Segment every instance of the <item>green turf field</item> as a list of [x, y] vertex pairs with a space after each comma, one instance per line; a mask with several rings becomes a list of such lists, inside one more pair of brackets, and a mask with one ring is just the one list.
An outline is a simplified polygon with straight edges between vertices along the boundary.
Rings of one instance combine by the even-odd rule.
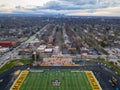
[[[89, 82], [85, 73], [85, 72], [78, 71], [64, 70], [57, 71], [55, 70], [44, 70], [43, 72], [41, 71], [30, 72], [24, 81], [21, 87], [20, 86], [20, 90], [92, 90], [92, 88]], [[53, 86], [52, 82], [55, 80], [56, 80], [56, 79], [60, 81], [60, 86]]]

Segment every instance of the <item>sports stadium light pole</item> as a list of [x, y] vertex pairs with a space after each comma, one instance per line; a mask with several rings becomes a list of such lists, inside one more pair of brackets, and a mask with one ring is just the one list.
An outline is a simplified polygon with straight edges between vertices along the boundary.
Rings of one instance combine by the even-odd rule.
[[36, 51], [33, 52], [34, 56], [35, 64], [36, 62]]

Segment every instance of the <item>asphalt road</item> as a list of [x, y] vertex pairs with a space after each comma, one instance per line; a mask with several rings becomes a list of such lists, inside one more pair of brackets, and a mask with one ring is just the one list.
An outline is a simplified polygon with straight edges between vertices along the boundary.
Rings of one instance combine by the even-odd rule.
[[28, 43], [35, 39], [37, 34], [41, 35], [41, 32], [45, 32], [43, 31], [46, 30], [46, 29], [49, 24], [45, 25], [42, 29], [32, 36], [26, 41], [22, 43], [11, 51], [8, 52], [3, 54], [0, 58], [0, 69], [2, 67], [8, 62], [12, 59], [16, 57], [19, 58], [18, 51], [19, 47], [20, 47], [27, 44]]

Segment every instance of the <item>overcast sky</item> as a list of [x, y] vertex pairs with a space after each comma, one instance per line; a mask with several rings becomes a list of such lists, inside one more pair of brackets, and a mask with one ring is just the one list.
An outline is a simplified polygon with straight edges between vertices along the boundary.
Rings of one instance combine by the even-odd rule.
[[49, 14], [62, 14], [66, 15], [83, 16], [120, 16], [120, 0], [0, 0], [0, 13], [15, 13], [20, 14], [18, 13], [23, 14], [42, 14], [40, 15]]

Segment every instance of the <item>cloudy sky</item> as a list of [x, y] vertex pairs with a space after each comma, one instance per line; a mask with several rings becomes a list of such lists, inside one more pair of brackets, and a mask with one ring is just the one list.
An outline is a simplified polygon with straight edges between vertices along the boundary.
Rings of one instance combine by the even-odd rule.
[[40, 15], [49, 14], [62, 14], [66, 15], [83, 16], [120, 16], [120, 0], [0, 0], [0, 13], [8, 13], [25, 14], [42, 14]]

